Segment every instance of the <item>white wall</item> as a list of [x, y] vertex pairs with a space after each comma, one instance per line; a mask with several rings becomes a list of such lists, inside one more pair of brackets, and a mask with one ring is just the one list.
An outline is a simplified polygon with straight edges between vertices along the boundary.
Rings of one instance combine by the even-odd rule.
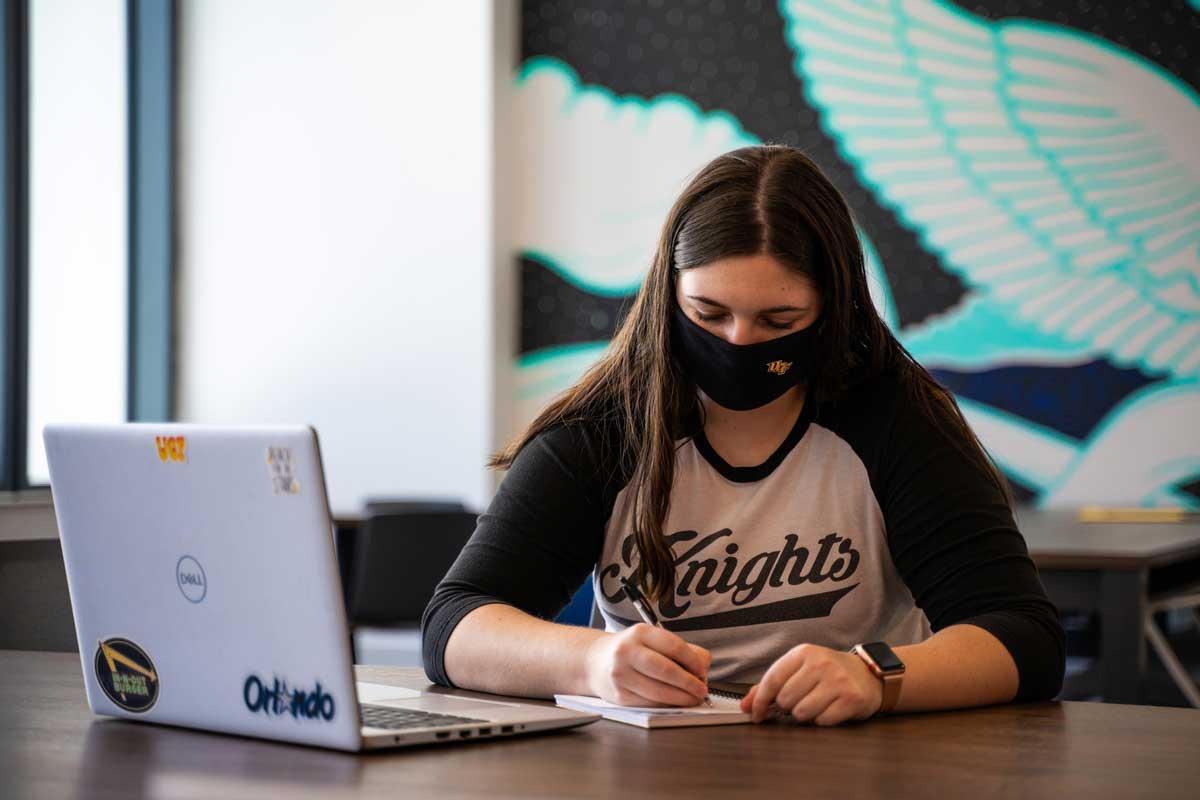
[[355, 509], [366, 495], [453, 495], [482, 506], [491, 488], [483, 463], [493, 443], [492, 119], [493, 47], [491, 3], [294, 0], [191, 0], [180, 4], [180, 87], [179, 414], [181, 420], [219, 423], [312, 422], [319, 430], [334, 511]]

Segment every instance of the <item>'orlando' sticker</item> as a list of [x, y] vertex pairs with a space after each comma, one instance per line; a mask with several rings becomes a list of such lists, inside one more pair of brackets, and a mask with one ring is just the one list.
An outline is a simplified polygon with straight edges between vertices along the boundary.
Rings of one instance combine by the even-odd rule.
[[309, 690], [289, 687], [287, 682], [275, 677], [270, 684], [251, 673], [243, 683], [243, 701], [250, 712], [261, 713], [269, 717], [288, 715], [297, 720], [316, 720], [330, 721], [334, 718], [335, 706], [333, 697], [323, 689], [319, 681]]
[[99, 685], [107, 697], [120, 708], [137, 713], [144, 713], [153, 707], [159, 695], [159, 679], [154, 665], [148, 654], [139, 646], [130, 640], [117, 637], [99, 642], [94, 661], [94, 668]]

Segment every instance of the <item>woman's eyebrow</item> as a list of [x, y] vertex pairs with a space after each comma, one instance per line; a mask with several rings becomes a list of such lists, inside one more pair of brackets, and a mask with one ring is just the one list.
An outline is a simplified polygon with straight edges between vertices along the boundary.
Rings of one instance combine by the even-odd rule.
[[[782, 306], [777, 306], [761, 310], [759, 313], [765, 314], [791, 312], [804, 312], [808, 311], [808, 307], [800, 307], [786, 305]], [[689, 299], [709, 305], [718, 308], [728, 310], [727, 306], [721, 303], [706, 297], [699, 295], [686, 295]]]

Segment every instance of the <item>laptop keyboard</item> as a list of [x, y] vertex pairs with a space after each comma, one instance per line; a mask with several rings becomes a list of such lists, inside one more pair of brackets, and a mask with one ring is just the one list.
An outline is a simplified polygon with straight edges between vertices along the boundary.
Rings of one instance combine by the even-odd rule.
[[362, 724], [370, 727], [391, 730], [395, 730], [435, 726], [446, 726], [473, 723], [486, 723], [487, 720], [477, 719], [425, 711], [369, 705], [362, 705], [360, 708]]

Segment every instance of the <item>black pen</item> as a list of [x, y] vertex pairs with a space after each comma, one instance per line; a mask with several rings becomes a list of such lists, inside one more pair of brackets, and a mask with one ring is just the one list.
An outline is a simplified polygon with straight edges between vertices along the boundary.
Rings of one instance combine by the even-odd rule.
[[[621, 576], [620, 582], [626, 593], [639, 615], [646, 624], [656, 628], [665, 629], [652, 608], [636, 585], [631, 581]], [[703, 702], [708, 706], [712, 705], [710, 697], [706, 695]]]

